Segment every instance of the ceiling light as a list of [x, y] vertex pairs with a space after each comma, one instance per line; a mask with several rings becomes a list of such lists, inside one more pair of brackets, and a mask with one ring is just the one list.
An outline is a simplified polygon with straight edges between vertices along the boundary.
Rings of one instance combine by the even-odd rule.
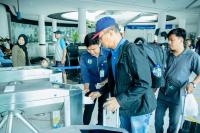
[[[89, 21], [93, 21], [94, 22], [95, 21], [97, 16], [105, 11], [97, 10], [99, 11], [94, 11], [96, 12], [92, 11], [92, 12], [86, 11], [86, 19]], [[68, 12], [61, 15], [61, 17], [66, 18], [64, 19], [78, 20], [78, 12], [74, 11], [70, 12]]]
[[152, 22], [156, 21], [158, 16], [155, 14], [156, 15], [146, 16], [142, 16], [133, 22]]

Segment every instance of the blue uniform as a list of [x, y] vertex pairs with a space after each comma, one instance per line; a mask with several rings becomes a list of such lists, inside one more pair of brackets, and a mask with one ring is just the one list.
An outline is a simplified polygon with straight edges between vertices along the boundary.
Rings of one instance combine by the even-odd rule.
[[[93, 56], [88, 52], [83, 53], [81, 56], [80, 62], [81, 72], [82, 83], [89, 83], [89, 88], [90, 92], [88, 94], [91, 92], [96, 90], [96, 84], [101, 82], [105, 80], [108, 76], [108, 72], [107, 57], [109, 53], [109, 50], [104, 48], [101, 48], [100, 50], [100, 54], [98, 58]], [[94, 110], [94, 106], [95, 104], [91, 104], [87, 105], [86, 103], [83, 116], [83, 123], [87, 126], [90, 122], [93, 110]], [[102, 125], [103, 123], [103, 104], [107, 98], [106, 95], [102, 95], [102, 96], [98, 98], [98, 125]], [[96, 98], [94, 101], [94, 103], [96, 102]]]
[[82, 53], [80, 60], [81, 74], [82, 83], [89, 83], [89, 90], [92, 91], [96, 90], [96, 89], [95, 85], [105, 80], [108, 76], [108, 72], [107, 57], [109, 53], [109, 50], [104, 48], [101, 48], [100, 50], [100, 54], [98, 58], [97, 58], [93, 56], [88, 52], [86, 52]]

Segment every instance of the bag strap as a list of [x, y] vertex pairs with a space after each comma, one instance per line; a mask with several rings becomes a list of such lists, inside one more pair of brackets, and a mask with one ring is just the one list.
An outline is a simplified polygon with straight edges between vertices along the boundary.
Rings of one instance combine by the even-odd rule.
[[152, 59], [147, 55], [147, 56], [151, 63], [155, 66], [156, 65]]
[[[129, 43], [127, 40], [124, 45], [122, 49], [122, 58], [125, 59], [125, 64], [127, 64], [125, 65], [125, 70], [128, 73], [129, 77], [132, 80], [133, 78], [132, 78], [132, 72], [131, 72], [131, 69], [130, 66], [128, 62], [130, 62], [128, 61], [128, 54], [127, 55], [128, 47], [131, 45], [132, 45], [131, 43]], [[133, 44], [134, 45], [134, 44]]]
[[125, 43], [122, 49], [122, 54], [123, 56], [127, 56], [127, 52], [129, 45], [132, 45], [127, 41], [125, 41]]
[[163, 58], [162, 62], [163, 66], [163, 70], [166, 66], [166, 53], [164, 49], [162, 48], [161, 47]]

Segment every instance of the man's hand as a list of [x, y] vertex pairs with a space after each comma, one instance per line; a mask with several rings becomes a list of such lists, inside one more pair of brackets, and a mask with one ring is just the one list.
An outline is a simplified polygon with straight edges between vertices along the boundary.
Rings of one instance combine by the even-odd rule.
[[89, 96], [89, 98], [90, 96], [92, 100], [93, 100], [101, 96], [101, 93], [97, 91], [98, 92], [91, 92]]
[[62, 63], [64, 66], [65, 62], [65, 59], [62, 59], [61, 61], [61, 65]]
[[111, 98], [107, 100], [108, 101], [104, 104], [104, 108], [106, 108], [111, 111], [113, 112], [117, 110], [120, 106], [118, 102], [115, 97], [111, 97]]
[[85, 83], [83, 87], [83, 91], [86, 93], [89, 92], [89, 83]]
[[89, 92], [89, 89], [84, 89], [85, 94], [86, 93]]
[[108, 81], [108, 79], [106, 79], [100, 83], [97, 83], [96, 85], [96, 89], [99, 89], [105, 85]]
[[192, 93], [193, 89], [193, 85], [194, 84], [191, 83], [187, 84], [186, 89], [186, 90], [188, 94]]
[[96, 85], [96, 89], [99, 89], [105, 85], [101, 83], [97, 83]]

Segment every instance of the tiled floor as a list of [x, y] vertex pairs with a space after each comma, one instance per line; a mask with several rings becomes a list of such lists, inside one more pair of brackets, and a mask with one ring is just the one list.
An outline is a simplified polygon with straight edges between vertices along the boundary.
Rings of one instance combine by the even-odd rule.
[[[41, 114], [40, 116], [32, 115], [27, 115], [25, 116], [33, 125], [39, 129], [51, 129], [51, 127], [50, 114], [48, 113], [46, 114]], [[31, 133], [30, 130], [27, 129], [19, 120], [15, 118], [14, 120], [13, 129], [13, 133]], [[151, 118], [150, 123], [149, 133], [155, 133], [154, 124], [154, 112]], [[197, 89], [200, 89], [200, 85], [199, 84], [195, 90], [194, 89], [194, 94], [200, 106], [200, 91]], [[96, 124], [96, 118], [97, 110], [97, 106], [96, 106], [93, 114], [91, 124]], [[165, 132], [168, 125], [168, 112], [166, 112], [165, 121]], [[1, 130], [0, 128], [0, 133], [5, 133], [6, 126], [4, 126]], [[200, 116], [196, 119], [199, 119], [200, 121]], [[199, 105], [199, 109], [200, 111], [200, 107]], [[193, 75], [192, 77], [194, 77]], [[67, 131], [65, 132], [67, 133]]]

